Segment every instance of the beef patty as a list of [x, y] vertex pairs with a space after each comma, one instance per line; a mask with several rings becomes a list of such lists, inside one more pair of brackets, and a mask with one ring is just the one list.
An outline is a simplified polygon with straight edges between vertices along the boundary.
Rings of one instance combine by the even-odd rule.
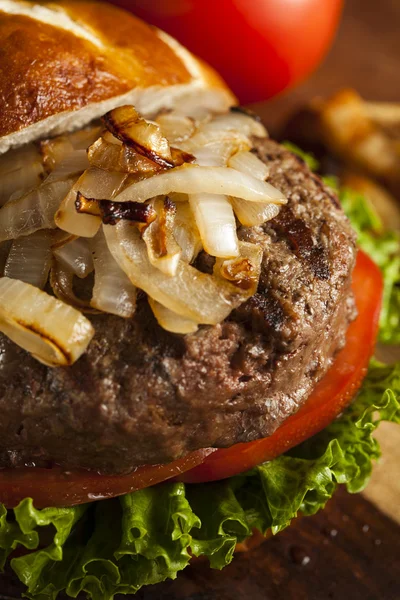
[[197, 333], [185, 336], [170, 334], [158, 327], [144, 296], [139, 300], [136, 318], [129, 320], [107, 315], [93, 316], [96, 335], [86, 354], [73, 367], [48, 369], [2, 336], [0, 342], [0, 467], [57, 464], [68, 468], [81, 467], [116, 473], [130, 471], [135, 465], [168, 462], [201, 447], [223, 447], [268, 436], [305, 402], [316, 383], [327, 371], [336, 352], [344, 345], [347, 326], [356, 313], [350, 286], [356, 252], [355, 236], [334, 195], [307, 167], [301, 160], [272, 140], [255, 140], [256, 151], [269, 168], [268, 181], [286, 194], [289, 200], [276, 219], [260, 227], [239, 229], [239, 238], [262, 245], [264, 256], [258, 292], [220, 325], [201, 327]]

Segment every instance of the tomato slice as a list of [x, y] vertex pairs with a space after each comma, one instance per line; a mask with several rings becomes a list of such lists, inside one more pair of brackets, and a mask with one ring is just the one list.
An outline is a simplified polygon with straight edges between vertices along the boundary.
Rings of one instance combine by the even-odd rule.
[[350, 325], [347, 332], [346, 345], [338, 354], [332, 367], [318, 384], [309, 398], [299, 411], [290, 417], [269, 437], [253, 442], [236, 445], [226, 449], [220, 449], [207, 457], [203, 463], [177, 479], [189, 483], [197, 483], [222, 479], [236, 475], [264, 462], [275, 458], [328, 426], [343, 410], [353, 398], [367, 372], [369, 361], [372, 355], [378, 329], [383, 289], [383, 282], [380, 270], [366, 254], [359, 250], [353, 277], [353, 290], [359, 315]]
[[204, 449], [192, 453], [181, 459], [165, 465], [154, 465], [137, 467], [131, 474], [117, 476], [113, 475], [102, 475], [94, 472], [83, 470], [67, 471], [59, 467], [53, 467], [48, 469], [32, 467], [0, 470], [0, 501], [8, 508], [14, 508], [22, 500], [28, 497], [33, 499], [36, 508], [72, 506], [85, 503], [119, 496], [160, 483], [191, 469], [202, 462], [215, 449]]
[[32, 497], [37, 508], [50, 506], [65, 507], [118, 496], [151, 486], [172, 478], [189, 483], [196, 483], [222, 479], [238, 474], [266, 461], [274, 458], [326, 427], [350, 402], [365, 376], [377, 333], [383, 287], [382, 276], [377, 266], [360, 250], [353, 276], [353, 288], [359, 313], [357, 319], [349, 326], [346, 346], [338, 355], [332, 367], [319, 383], [303, 407], [291, 417], [270, 437], [246, 444], [239, 444], [227, 449], [205, 449], [194, 452], [183, 458], [166, 465], [154, 465], [138, 467], [131, 474], [120, 476], [108, 476], [82, 470], [68, 472], [58, 466], [50, 469], [34, 468], [8, 469], [0, 470], [0, 501], [9, 508], [15, 507], [25, 497]]

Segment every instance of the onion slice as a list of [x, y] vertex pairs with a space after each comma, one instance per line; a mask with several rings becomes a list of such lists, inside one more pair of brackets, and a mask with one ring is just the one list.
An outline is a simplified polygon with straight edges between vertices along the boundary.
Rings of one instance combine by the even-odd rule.
[[157, 164], [164, 168], [172, 168], [174, 165], [168, 141], [162, 134], [159, 126], [146, 120], [141, 118], [133, 106], [122, 106], [107, 113], [104, 118], [104, 122], [108, 130], [118, 139], [128, 146], [132, 147], [135, 151], [151, 160]]
[[248, 298], [250, 293], [246, 290], [241, 290], [222, 278], [219, 279], [211, 275], [201, 272], [180, 260], [175, 277], [170, 277], [151, 265], [148, 256], [146, 246], [140, 238], [139, 231], [125, 222], [121, 222], [114, 226], [104, 225], [104, 231], [108, 246], [115, 259], [128, 276], [132, 283], [143, 290], [152, 298], [171, 310], [200, 324], [217, 324], [224, 320], [232, 310], [238, 306]]
[[65, 196], [71, 188], [75, 178], [69, 178], [64, 181], [58, 181], [48, 184], [43, 185], [22, 197], [9, 202], [0, 209], [0, 241], [17, 238], [21, 236], [29, 235], [41, 229], [52, 229], [56, 227], [54, 219], [55, 214]]
[[174, 234], [175, 239], [181, 250], [181, 259], [187, 263], [193, 262], [203, 247], [200, 235], [193, 213], [188, 202], [180, 201], [176, 203], [176, 208]]
[[90, 166], [87, 155], [86, 150], [75, 150], [68, 154], [64, 160], [62, 160], [50, 174], [45, 181], [46, 184], [56, 181], [62, 180], [73, 175], [77, 178]]
[[167, 331], [178, 334], [188, 334], [195, 333], [198, 329], [198, 324], [187, 318], [181, 316], [165, 307], [161, 304], [149, 297], [148, 300], [153, 313], [160, 326]]
[[174, 144], [185, 140], [193, 135], [196, 128], [194, 120], [189, 117], [173, 113], [163, 113], [156, 120], [161, 129], [163, 135], [166, 137], [170, 144]]
[[75, 150], [86, 150], [94, 141], [99, 135], [101, 130], [101, 126], [90, 126], [72, 133], [59, 136], [46, 140], [40, 141], [40, 150], [45, 168], [48, 172], [52, 172], [62, 162], [67, 158], [69, 154]]
[[104, 224], [115, 224], [120, 220], [126, 220], [137, 223], [151, 224], [158, 215], [151, 204], [147, 204], [135, 202], [117, 202], [105, 200], [98, 200], [90, 198], [85, 198], [79, 191], [75, 203], [75, 207], [78, 213], [99, 216], [102, 220]]
[[145, 228], [142, 234], [142, 238], [146, 244], [149, 260], [152, 265], [167, 275], [173, 277], [176, 273], [182, 252], [174, 237], [174, 221], [176, 210], [174, 204], [168, 199], [157, 198], [153, 202], [153, 204], [157, 217], [149, 226]]
[[109, 313], [125, 318], [131, 318], [135, 312], [136, 306], [137, 289], [130, 281], [126, 274], [121, 269], [109, 251], [102, 229], [96, 235], [91, 242], [95, 267], [95, 281], [91, 303], [91, 306], [101, 311]]
[[56, 297], [63, 302], [83, 312], [90, 313], [96, 313], [99, 312], [91, 307], [89, 301], [78, 298], [74, 291], [74, 273], [68, 269], [59, 262], [54, 259], [50, 274], [50, 285]]
[[87, 239], [83, 238], [76, 238], [72, 237], [63, 244], [57, 244], [57, 247], [53, 249], [53, 253], [58, 261], [80, 278], [85, 278], [93, 271], [94, 267], [92, 254]]
[[31, 235], [14, 240], [11, 247], [4, 269], [4, 276], [13, 279], [19, 280], [37, 287], [43, 289], [46, 285], [52, 261], [51, 246], [52, 237], [50, 231], [39, 231]]
[[[278, 215], [280, 210], [279, 206], [265, 202], [255, 203], [248, 202], [239, 198], [232, 198], [231, 202], [236, 215], [240, 222], [246, 226], [258, 226], [265, 222], [274, 218]], [[264, 180], [268, 177], [269, 171], [268, 166], [259, 159], [256, 155], [251, 152], [239, 152], [229, 159], [228, 166], [246, 174], [251, 175], [257, 179]]]
[[258, 226], [276, 217], [280, 211], [280, 206], [273, 204], [248, 202], [239, 198], [232, 198], [231, 203], [234, 211], [241, 224], [248, 227]]
[[225, 114], [216, 116], [208, 123], [202, 126], [201, 131], [205, 134], [211, 131], [216, 131], [220, 132], [225, 131], [238, 131], [247, 136], [267, 137], [267, 131], [261, 122], [252, 116], [240, 111], [231, 110], [230, 112]]
[[203, 244], [204, 248], [209, 255], [217, 257], [236, 257], [239, 253], [236, 222], [232, 207], [226, 196], [214, 194], [193, 194], [189, 196], [189, 202], [197, 224]]
[[256, 293], [260, 276], [263, 251], [258, 245], [246, 242], [239, 242], [239, 247], [240, 257], [230, 260], [217, 259], [214, 266], [214, 274], [217, 276], [229, 281], [238, 288], [248, 292], [251, 296]]
[[0, 279], [0, 330], [17, 344], [29, 352], [39, 361], [49, 366], [67, 366], [73, 364], [85, 351], [94, 334], [93, 328], [89, 321], [78, 311], [35, 287], [23, 282], [5, 277]]
[[92, 167], [83, 173], [64, 199], [55, 215], [55, 223], [61, 229], [79, 237], [94, 237], [99, 229], [101, 224], [101, 218], [87, 214], [79, 214], [76, 209], [75, 203], [79, 191], [84, 197], [93, 198], [102, 198], [111, 199], [119, 192], [127, 178], [126, 174], [103, 171], [103, 170]]
[[21, 197], [29, 191], [39, 186], [44, 172], [43, 166], [40, 154], [36, 146], [30, 144], [16, 150], [12, 150], [8, 152], [0, 158], [0, 207], [12, 197]]
[[[88, 149], [88, 159], [91, 165], [98, 168], [110, 171], [126, 173], [147, 172], [156, 172], [161, 169], [157, 164], [138, 153], [133, 149], [124, 144], [117, 144], [104, 136], [97, 139]], [[116, 143], [120, 141], [115, 139]]]
[[163, 173], [130, 185], [122, 192], [116, 196], [115, 200], [120, 202], [129, 201], [143, 202], [157, 196], [166, 196], [173, 192], [185, 194], [216, 193], [224, 195], [239, 197], [254, 202], [270, 202], [276, 204], [284, 204], [288, 202], [281, 192], [266, 182], [259, 181], [252, 177], [230, 168], [220, 167], [201, 167], [196, 165], [186, 164]]
[[252, 176], [259, 180], [264, 181], [266, 180], [269, 174], [269, 166], [261, 160], [257, 155], [249, 151], [242, 151], [233, 155], [228, 162], [228, 166], [241, 172]]

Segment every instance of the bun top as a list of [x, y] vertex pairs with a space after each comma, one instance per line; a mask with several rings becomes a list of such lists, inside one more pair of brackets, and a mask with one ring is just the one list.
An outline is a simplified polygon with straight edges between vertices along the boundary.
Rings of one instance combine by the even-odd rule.
[[202, 91], [214, 90], [223, 110], [236, 102], [233, 95], [218, 75], [167, 34], [146, 24], [131, 14], [113, 6], [96, 0], [68, 0], [57, 2], [28, 2], [12, 0], [0, 0], [0, 153], [7, 151], [10, 147], [23, 144], [45, 135], [56, 134], [83, 126], [116, 106], [133, 103], [143, 115], [148, 117], [162, 109], [174, 108], [182, 97], [189, 95], [199, 96], [200, 105]]

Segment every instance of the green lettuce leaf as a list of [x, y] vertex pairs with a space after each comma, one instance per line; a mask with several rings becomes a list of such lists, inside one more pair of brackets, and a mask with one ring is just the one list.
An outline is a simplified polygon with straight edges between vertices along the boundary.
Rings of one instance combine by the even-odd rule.
[[364, 385], [355, 403], [338, 419], [323, 431], [286, 454], [243, 475], [219, 482], [195, 485], [171, 482], [162, 484], [115, 499], [72, 508], [36, 510], [27, 498], [12, 512], [0, 506], [0, 544], [3, 562], [14, 549], [24, 547], [28, 552], [11, 558], [11, 567], [27, 587], [26, 597], [38, 600], [54, 600], [62, 589], [74, 599], [81, 591], [94, 600], [110, 600], [118, 593], [134, 593], [144, 585], [153, 584], [176, 576], [188, 563], [192, 555], [208, 557], [212, 568], [221, 569], [231, 561], [236, 543], [244, 540], [255, 528], [264, 533], [271, 528], [274, 534], [288, 526], [299, 513], [310, 515], [321, 509], [332, 496], [338, 484], [345, 484], [350, 492], [359, 492], [366, 484], [370, 475], [373, 461], [379, 458], [379, 447], [372, 434], [382, 419], [400, 423], [400, 364], [388, 366], [372, 362]]
[[379, 340], [386, 344], [400, 344], [400, 235], [394, 232], [384, 232], [380, 218], [363, 196], [356, 192], [347, 188], [339, 189], [339, 194], [343, 207], [357, 234], [359, 246], [370, 255], [382, 271], [384, 282], [384, 288], [383, 303], [380, 322]]

